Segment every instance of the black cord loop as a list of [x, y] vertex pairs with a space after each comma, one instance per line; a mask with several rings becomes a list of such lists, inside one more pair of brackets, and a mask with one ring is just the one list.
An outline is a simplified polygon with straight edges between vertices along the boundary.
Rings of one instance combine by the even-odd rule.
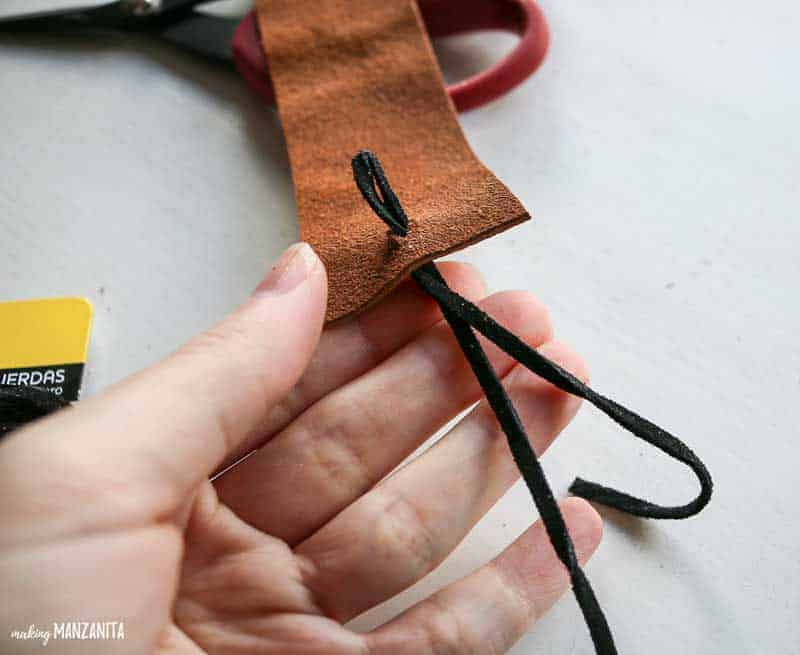
[[409, 225], [407, 216], [400, 202], [389, 184], [378, 158], [371, 151], [365, 150], [358, 153], [353, 160], [352, 165], [355, 182], [363, 196], [373, 210], [387, 225], [394, 235], [402, 237], [407, 236]]
[[701, 490], [698, 496], [688, 504], [672, 507], [661, 506], [577, 477], [569, 489], [573, 494], [643, 518], [666, 519], [686, 519], [698, 513], [709, 503], [712, 494], [713, 482], [709, 472], [703, 463], [687, 445], [660, 427], [612, 400], [601, 395], [565, 370], [543, 356], [495, 321], [475, 305], [454, 292], [423, 267], [419, 274], [424, 289], [439, 302], [527, 368], [563, 391], [585, 399], [635, 436], [647, 442], [691, 468], [700, 482]]
[[[452, 329], [475, 375], [507, 438], [511, 453], [532, 496], [557, 555], [569, 572], [574, 594], [586, 620], [596, 651], [600, 655], [613, 655], [617, 652], [610, 629], [589, 582], [578, 563], [566, 525], [543, 470], [512, 402], [498, 378], [476, 336], [477, 331], [527, 368], [563, 391], [587, 400], [628, 431], [690, 467], [700, 480], [701, 492], [690, 504], [674, 507], [664, 507], [577, 477], [570, 488], [571, 493], [640, 517], [662, 519], [683, 519], [698, 513], [709, 503], [714, 485], [707, 468], [688, 446], [655, 424], [600, 394], [526, 344], [470, 302], [451, 290], [433, 262], [421, 266], [411, 275], [422, 289], [436, 300]], [[363, 150], [352, 161], [354, 177], [361, 193], [376, 213], [396, 235], [406, 236], [408, 229], [408, 220], [375, 155]], [[380, 199], [375, 189], [376, 183], [381, 195]]]

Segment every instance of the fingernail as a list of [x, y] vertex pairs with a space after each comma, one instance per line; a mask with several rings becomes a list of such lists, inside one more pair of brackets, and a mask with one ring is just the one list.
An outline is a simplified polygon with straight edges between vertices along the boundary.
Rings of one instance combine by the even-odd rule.
[[268, 293], [283, 294], [289, 292], [307, 279], [310, 272], [318, 260], [316, 255], [308, 244], [302, 242], [293, 245], [285, 251], [258, 287], [256, 293]]

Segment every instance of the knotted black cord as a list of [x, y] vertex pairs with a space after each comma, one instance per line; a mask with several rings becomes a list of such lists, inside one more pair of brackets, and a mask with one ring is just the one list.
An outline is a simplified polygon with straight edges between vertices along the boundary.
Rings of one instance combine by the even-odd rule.
[[[584, 615], [598, 655], [611, 655], [616, 652], [611, 632], [590, 585], [578, 563], [566, 525], [539, 462], [511, 400], [496, 375], [473, 330], [479, 332], [530, 370], [565, 392], [586, 399], [627, 430], [687, 465], [696, 473], [701, 485], [701, 492], [694, 501], [680, 507], [664, 507], [579, 478], [569, 488], [573, 494], [638, 516], [650, 518], [686, 518], [700, 512], [710, 500], [713, 482], [705, 466], [685, 444], [654, 424], [600, 394], [520, 340], [477, 307], [451, 290], [433, 263], [427, 263], [412, 274], [416, 282], [438, 302], [506, 435], [512, 455], [532, 495], [555, 551], [569, 572], [574, 593]], [[389, 184], [376, 155], [363, 150], [352, 161], [354, 177], [359, 189], [375, 212], [397, 236], [407, 236], [409, 220]], [[381, 203], [377, 193], [391, 201]]]
[[67, 401], [44, 388], [19, 386], [0, 385], [0, 439], [12, 431], [32, 421], [47, 415], [69, 405]]

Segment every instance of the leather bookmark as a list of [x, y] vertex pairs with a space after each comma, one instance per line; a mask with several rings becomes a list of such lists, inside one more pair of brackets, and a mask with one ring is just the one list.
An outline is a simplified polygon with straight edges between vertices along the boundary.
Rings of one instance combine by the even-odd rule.
[[[413, 270], [428, 262], [500, 232], [530, 218], [520, 201], [476, 158], [463, 135], [415, 2], [401, 0], [257, 0], [260, 29], [291, 161], [302, 239], [309, 242], [327, 266], [329, 281], [328, 321], [334, 321], [359, 312], [381, 298]], [[350, 159], [363, 147], [381, 153], [397, 187], [404, 189], [404, 202], [413, 225], [406, 238], [392, 238], [353, 188]]]
[[571, 493], [633, 515], [655, 519], [684, 519], [699, 513], [710, 501], [714, 483], [705, 465], [686, 444], [657, 425], [596, 391], [537, 351], [449, 287], [432, 260], [508, 228], [529, 217], [522, 205], [473, 155], [460, 128], [415, 2], [406, 0], [258, 0], [258, 19], [290, 155], [303, 240], [309, 241], [327, 265], [329, 280], [328, 321], [353, 315], [373, 303], [409, 274], [439, 305], [507, 439], [510, 452], [538, 510], [554, 550], [569, 575], [571, 585], [598, 655], [618, 655], [612, 632], [589, 581], [581, 567], [565, 521], [520, 417], [476, 335], [481, 334], [526, 368], [563, 391], [588, 401], [627, 431], [688, 466], [700, 481], [700, 494], [688, 504], [666, 507], [578, 477], [570, 488]]

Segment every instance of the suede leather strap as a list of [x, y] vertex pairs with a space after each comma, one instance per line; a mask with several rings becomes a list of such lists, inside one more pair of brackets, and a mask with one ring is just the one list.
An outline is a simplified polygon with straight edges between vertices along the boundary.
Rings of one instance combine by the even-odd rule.
[[[310, 243], [326, 265], [329, 278], [328, 321], [334, 321], [361, 311], [390, 291], [404, 277], [424, 263], [498, 233], [530, 218], [520, 202], [473, 154], [461, 130], [415, 2], [403, 0], [257, 0], [260, 30], [269, 65], [292, 168], [302, 239]], [[402, 244], [387, 238], [385, 230], [357, 194], [353, 194], [350, 164], [353, 153], [365, 148], [380, 152], [398, 187], [404, 189], [404, 202], [416, 224]]]

